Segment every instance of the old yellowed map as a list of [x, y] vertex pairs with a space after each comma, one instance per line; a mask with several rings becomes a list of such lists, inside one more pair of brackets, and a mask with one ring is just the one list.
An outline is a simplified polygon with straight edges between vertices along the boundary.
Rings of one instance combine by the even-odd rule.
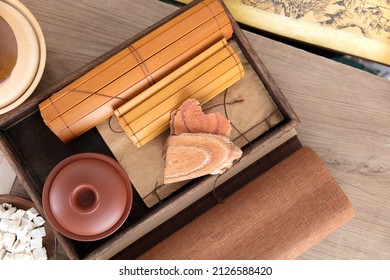
[[[273, 33], [326, 48], [390, 65], [390, 0], [274, 0], [223, 0], [237, 21]], [[192, 1], [186, 0], [179, 0], [179, 2], [187, 3]]]
[[332, 0], [275, 0], [240, 0], [243, 4], [280, 15], [295, 19], [313, 23], [349, 32], [388, 43], [390, 43], [390, 18], [385, 17], [390, 15], [390, 1], [380, 0], [373, 1], [359, 0], [336, 1]]

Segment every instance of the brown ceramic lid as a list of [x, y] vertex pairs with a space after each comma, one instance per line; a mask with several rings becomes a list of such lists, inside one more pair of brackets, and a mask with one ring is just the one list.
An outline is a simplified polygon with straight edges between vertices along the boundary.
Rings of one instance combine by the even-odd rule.
[[125, 172], [118, 162], [107, 156], [101, 154], [91, 153], [83, 153], [69, 157], [58, 164], [51, 172], [46, 180], [43, 192], [43, 207], [48, 220], [56, 229], [64, 235], [75, 240], [86, 241], [91, 241], [103, 238], [111, 234], [121, 226], [128, 216], [132, 203], [132, 192], [130, 180]]

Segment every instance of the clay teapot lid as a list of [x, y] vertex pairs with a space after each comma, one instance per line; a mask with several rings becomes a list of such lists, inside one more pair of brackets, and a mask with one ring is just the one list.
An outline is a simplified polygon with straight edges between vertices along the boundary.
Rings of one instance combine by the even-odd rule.
[[46, 180], [43, 191], [43, 207], [48, 221], [61, 233], [69, 238], [81, 241], [91, 241], [103, 238], [111, 234], [119, 228], [129, 215], [132, 204], [132, 190], [130, 181], [126, 173], [117, 161], [105, 155], [94, 153], [82, 153], [67, 158], [55, 166]]

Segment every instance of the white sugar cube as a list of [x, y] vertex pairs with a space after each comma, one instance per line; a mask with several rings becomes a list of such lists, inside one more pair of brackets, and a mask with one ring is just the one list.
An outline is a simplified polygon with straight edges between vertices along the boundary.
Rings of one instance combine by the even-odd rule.
[[15, 208], [17, 207], [12, 207], [8, 208], [2, 215], [2, 218], [5, 219], [10, 219], [12, 215], [13, 214], [15, 213], [17, 209]]
[[8, 232], [12, 233], [16, 233], [18, 231], [20, 224], [20, 220], [9, 220], [7, 221], [8, 225]]
[[43, 242], [42, 238], [34, 238], [36, 239], [31, 239], [30, 242], [30, 250], [32, 250], [33, 252], [34, 249], [43, 247], [43, 243], [42, 240]]
[[21, 226], [24, 226], [29, 224], [30, 222], [27, 217], [27, 216], [26, 214], [23, 218], [22, 216], [21, 222]]
[[5, 257], [4, 255], [3, 260], [13, 260], [14, 258], [14, 254], [9, 252], [6, 252]]
[[32, 207], [33, 208], [28, 209], [26, 212], [27, 217], [29, 221], [33, 220], [33, 218], [39, 215], [39, 214], [36, 209]]
[[0, 260], [4, 260], [3, 259], [6, 253], [6, 249], [2, 248], [4, 249], [0, 249]]
[[33, 223], [34, 223], [36, 227], [38, 227], [42, 226], [45, 222], [45, 221], [41, 216], [37, 216], [33, 218]]
[[32, 232], [28, 231], [25, 237], [20, 239], [22, 243], [23, 242], [30, 242], [31, 238], [31, 233]]
[[11, 247], [7, 249], [8, 251], [12, 253], [16, 251], [15, 250], [18, 246], [20, 243], [19, 239], [18, 241], [17, 239], [12, 245]]
[[22, 253], [15, 253], [14, 256], [14, 260], [32, 260], [33, 258], [34, 257], [30, 254]]
[[24, 225], [19, 227], [16, 233], [18, 241], [19, 240], [25, 240], [29, 231], [28, 225]]
[[43, 227], [38, 227], [40, 228], [36, 228], [30, 231], [32, 240], [33, 239], [38, 238], [40, 238], [46, 236], [45, 228]]
[[5, 219], [1, 219], [0, 222], [0, 231], [5, 232], [9, 231], [8, 230], [9, 225], [8, 222], [10, 220]]
[[28, 256], [28, 259], [33, 259], [33, 255], [32, 251], [28, 248], [29, 249], [26, 249], [23, 253]]
[[4, 245], [3, 247], [3, 234], [0, 230], [0, 249], [3, 249]]
[[6, 210], [3, 206], [3, 204], [0, 204], [0, 220], [2, 218], [3, 214]]
[[25, 214], [25, 211], [21, 209], [19, 209], [14, 213], [12, 214], [10, 218], [11, 220], [15, 220], [20, 221]]
[[21, 226], [23, 226], [27, 225], [28, 226], [28, 230], [31, 230], [35, 228], [36, 227], [34, 223], [27, 218], [22, 218], [21, 222]]
[[9, 233], [7, 232], [3, 234], [3, 245], [5, 249], [10, 250], [12, 247], [15, 241], [16, 237], [17, 236], [13, 233]]
[[29, 244], [28, 242], [23, 242], [19, 240], [16, 240], [13, 246], [11, 251], [17, 253], [21, 253], [26, 251], [27, 248], [28, 250]]
[[42, 248], [38, 248], [33, 250], [33, 256], [34, 260], [46, 260], [48, 259], [47, 254], [47, 252], [45, 248], [43, 246]]

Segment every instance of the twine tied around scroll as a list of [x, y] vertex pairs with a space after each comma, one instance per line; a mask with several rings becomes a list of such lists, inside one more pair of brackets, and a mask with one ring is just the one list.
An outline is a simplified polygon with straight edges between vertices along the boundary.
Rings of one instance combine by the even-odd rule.
[[[118, 134], [125, 133], [125, 131], [123, 129], [120, 131], [114, 129], [111, 122], [113, 115], [111, 115], [108, 121], [108, 125], [111, 131]], [[139, 143], [141, 143], [136, 134], [135, 132], [134, 134], [134, 130], [133, 132], [130, 126], [128, 126], [128, 130], [129, 128], [132, 132], [134, 136]]]
[[[229, 120], [231, 125], [244, 140], [250, 145], [251, 145], [251, 143], [239, 129], [234, 125], [232, 120], [229, 117], [229, 116], [227, 108], [228, 105], [232, 105], [244, 102], [246, 100], [243, 98], [234, 99], [233, 101], [227, 102], [227, 99], [228, 89], [226, 89], [223, 94], [223, 103], [214, 105], [203, 110], [206, 111], [216, 107], [223, 106], [224, 113], [226, 118]], [[214, 179], [213, 190], [213, 197], [217, 200], [218, 204], [223, 202], [223, 198], [219, 197], [217, 193], [217, 182], [219, 178], [220, 178], [222, 174], [217, 174], [215, 180]], [[237, 164], [242, 158], [242, 157], [235, 163]]]
[[[95, 92], [84, 90], [72, 89], [68, 89], [70, 90], [63, 91], [59, 91], [59, 93], [67, 94], [72, 92], [77, 93], [79, 93], [89, 95], [93, 95], [98, 96], [105, 97], [111, 100], [116, 99], [125, 102], [130, 101], [128, 100], [130, 99], [117, 96], [112, 96], [104, 94], [101, 93], [97, 91]], [[63, 122], [66, 126], [70, 133], [72, 133], [75, 138], [76, 136], [73, 132], [70, 126], [63, 118], [63, 116], [61, 112], [57, 107], [55, 103], [52, 99], [53, 96], [50, 96], [48, 99], [53, 107], [56, 111], [57, 112], [59, 117], [61, 118]]]
[[[117, 99], [123, 101], [129, 101], [129, 99], [128, 98], [124, 98], [117, 96], [111, 96], [99, 93], [100, 92], [95, 92], [80, 90], [72, 89], [65, 92], [67, 93], [71, 92], [82, 93], [91, 95], [95, 95], [109, 98], [110, 99]], [[109, 118], [108, 123], [110, 130], [115, 133], [124, 133], [124, 131], [118, 131], [114, 129], [111, 123], [111, 121], [114, 115], [111, 115]], [[53, 106], [57, 109], [54, 103], [55, 102], [52, 102]]]
[[[116, 99], [124, 101], [129, 101], [129, 99], [128, 98], [124, 98], [117, 96], [112, 96], [104, 94], [101, 93], [97, 91], [95, 92], [83, 90], [73, 89], [71, 89], [64, 92], [66, 94], [71, 92], [87, 94], [100, 96], [109, 98], [110, 99]], [[55, 104], [52, 101], [53, 105]]]
[[111, 121], [114, 115], [111, 115], [108, 121], [108, 125], [111, 131], [115, 133], [120, 134], [125, 132], [123, 129], [120, 131], [114, 129], [112, 125]]

